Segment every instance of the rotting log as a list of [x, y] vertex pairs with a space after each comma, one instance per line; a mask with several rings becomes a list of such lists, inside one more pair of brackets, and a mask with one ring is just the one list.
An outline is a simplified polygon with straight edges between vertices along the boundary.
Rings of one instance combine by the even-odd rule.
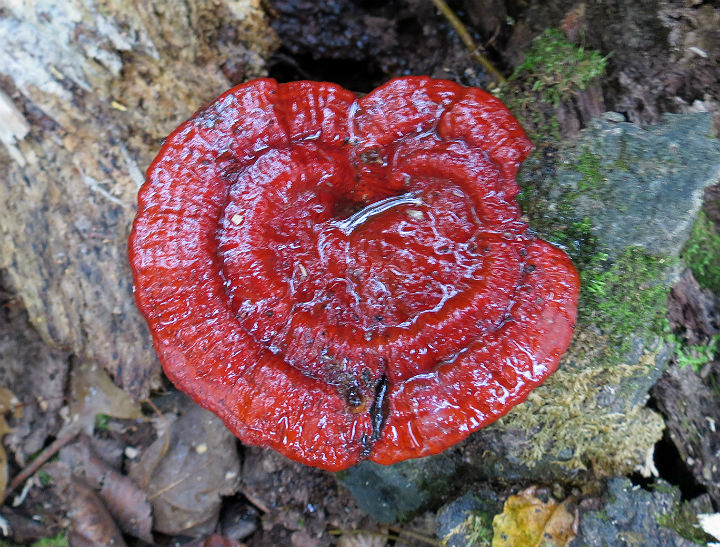
[[0, 201], [0, 267], [28, 310], [31, 321], [46, 342], [102, 364], [120, 385], [137, 397], [143, 396], [160, 371], [145, 324], [135, 308], [127, 256], [127, 238], [135, 211], [136, 195], [146, 168], [165, 136], [193, 111], [238, 81], [266, 75], [266, 60], [277, 43], [257, 0], [188, 0], [164, 3], [87, 0], [68, 0], [56, 5], [29, 1], [5, 3], [0, 9]]

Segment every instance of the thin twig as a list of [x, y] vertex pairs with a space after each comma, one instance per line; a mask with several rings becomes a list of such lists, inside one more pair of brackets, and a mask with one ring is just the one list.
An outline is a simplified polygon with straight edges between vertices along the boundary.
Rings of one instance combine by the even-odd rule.
[[240, 490], [240, 494], [244, 495], [250, 503], [259, 509], [264, 513], [269, 513], [270, 509], [261, 499], [257, 497], [253, 494], [245, 489]]
[[407, 536], [414, 539], [418, 540], [437, 547], [442, 547], [443, 544], [439, 541], [420, 533], [394, 526], [388, 526], [389, 530], [399, 535], [401, 539], [403, 535]]
[[37, 472], [39, 468], [47, 462], [51, 458], [64, 446], [76, 437], [80, 428], [72, 426], [63, 436], [58, 438], [45, 449], [27, 466], [17, 475], [13, 479], [9, 484], [7, 488], [0, 498], [0, 506], [3, 505], [11, 493]]
[[435, 539], [422, 534], [394, 526], [388, 526], [386, 531], [366, 529], [350, 529], [346, 530], [340, 529], [334, 529], [328, 530], [328, 534], [333, 536], [350, 535], [360, 535], [362, 534], [385, 538], [389, 540], [397, 541], [402, 540], [404, 536], [426, 543], [435, 547], [442, 547], [443, 544]]
[[436, 7], [446, 18], [457, 33], [469, 51], [472, 58], [481, 64], [486, 71], [496, 79], [496, 84], [500, 85], [504, 84], [506, 80], [496, 67], [481, 53], [464, 25], [447, 4], [444, 0], [431, 0]]

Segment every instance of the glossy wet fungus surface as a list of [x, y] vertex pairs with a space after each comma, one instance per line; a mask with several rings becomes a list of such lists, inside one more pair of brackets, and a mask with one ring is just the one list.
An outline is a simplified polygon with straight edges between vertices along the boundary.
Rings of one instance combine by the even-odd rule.
[[272, 447], [293, 460], [334, 471], [367, 459], [384, 464], [440, 452], [506, 413], [554, 371], [569, 343], [575, 321], [579, 280], [567, 255], [528, 231], [516, 202], [515, 172], [532, 147], [521, 128], [499, 101], [483, 91], [425, 77], [397, 78], [361, 98], [334, 84], [308, 81], [279, 84], [267, 78], [235, 87], [173, 131], [147, 173], [130, 242], [137, 302], [151, 329], [158, 354], [169, 378], [200, 404], [218, 414], [243, 442]]

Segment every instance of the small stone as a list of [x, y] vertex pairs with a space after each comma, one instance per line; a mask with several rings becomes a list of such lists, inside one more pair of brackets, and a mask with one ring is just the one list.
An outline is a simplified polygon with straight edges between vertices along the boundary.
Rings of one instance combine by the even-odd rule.
[[602, 118], [610, 122], [625, 122], [626, 119], [623, 113], [617, 112], [605, 112], [602, 116]]

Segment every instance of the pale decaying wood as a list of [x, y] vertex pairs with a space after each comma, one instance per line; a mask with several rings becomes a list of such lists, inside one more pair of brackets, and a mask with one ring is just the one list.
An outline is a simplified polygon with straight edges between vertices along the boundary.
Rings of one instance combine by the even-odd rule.
[[25, 160], [16, 147], [15, 143], [22, 140], [30, 132], [30, 127], [21, 112], [17, 109], [12, 101], [5, 93], [0, 90], [0, 131], [0, 141], [6, 148], [12, 159], [22, 167], [25, 165]]
[[136, 194], [146, 168], [165, 136], [178, 124], [237, 80], [265, 75], [265, 60], [276, 44], [257, 0], [190, 0], [163, 3], [110, 0], [68, 0], [59, 3], [25, 0], [7, 0], [0, 10], [0, 154], [0, 266], [27, 307], [31, 320], [46, 341], [104, 365], [120, 385], [141, 397], [159, 370], [146, 328], [134, 305], [126, 245], [135, 207]]

